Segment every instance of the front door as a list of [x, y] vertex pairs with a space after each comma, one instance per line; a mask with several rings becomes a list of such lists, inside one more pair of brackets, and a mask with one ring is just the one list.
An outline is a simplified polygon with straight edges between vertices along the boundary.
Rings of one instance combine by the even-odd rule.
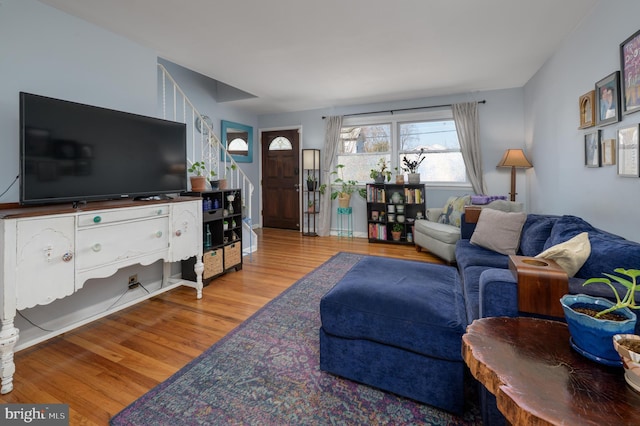
[[299, 130], [295, 129], [263, 132], [261, 141], [262, 153], [262, 182], [263, 226], [267, 227], [300, 230], [299, 185], [300, 180], [299, 157]]

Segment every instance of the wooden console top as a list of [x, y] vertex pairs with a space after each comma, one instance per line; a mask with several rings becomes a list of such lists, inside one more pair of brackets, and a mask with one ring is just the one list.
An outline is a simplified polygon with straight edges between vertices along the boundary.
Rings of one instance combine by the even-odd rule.
[[[139, 207], [157, 204], [166, 204], [168, 203], [192, 201], [200, 198], [198, 197], [181, 196], [166, 200], [145, 200], [145, 201], [129, 199], [104, 201], [96, 201], [80, 204], [78, 208], [73, 208], [72, 203], [32, 206], [16, 206], [14, 203], [7, 205], [0, 205], [0, 219], [7, 219], [27, 217], [32, 217], [59, 214], [77, 213], [78, 212], [131, 207]], [[4, 209], [2, 206], [9, 207]]]

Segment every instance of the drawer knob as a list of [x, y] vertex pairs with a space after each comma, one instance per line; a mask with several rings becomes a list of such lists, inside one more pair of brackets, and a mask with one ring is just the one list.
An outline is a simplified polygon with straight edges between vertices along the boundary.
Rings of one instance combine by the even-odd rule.
[[95, 252], [97, 252], [101, 251], [102, 247], [101, 244], [97, 243], [92, 246], [92, 250]]
[[157, 238], [161, 238], [163, 234], [162, 231], [157, 231], [155, 234], [155, 235]]
[[161, 215], [162, 214], [162, 210], [160, 209], [157, 210], [157, 215]]
[[179, 237], [183, 234], [182, 233], [181, 230], [176, 230], [175, 233], [176, 236]]
[[102, 220], [100, 216], [96, 216], [93, 218], [93, 222], [96, 223], [100, 223], [101, 221]]
[[62, 255], [62, 259], [64, 262], [68, 262], [72, 260], [73, 258], [73, 253], [69, 252], [67, 252]]

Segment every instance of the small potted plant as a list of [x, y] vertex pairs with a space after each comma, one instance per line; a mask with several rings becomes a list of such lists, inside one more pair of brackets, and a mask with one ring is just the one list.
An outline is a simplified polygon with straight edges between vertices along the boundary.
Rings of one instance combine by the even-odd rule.
[[420, 174], [418, 171], [420, 164], [425, 160], [424, 153], [424, 148], [421, 148], [419, 152], [417, 160], [408, 160], [406, 154], [403, 158], [402, 164], [402, 169], [408, 173], [408, 182], [411, 184], [420, 184]]
[[189, 172], [193, 174], [193, 176], [190, 176], [191, 187], [192, 191], [197, 192], [202, 192], [206, 190], [206, 168], [204, 162], [197, 161], [193, 163], [188, 169]]
[[[609, 286], [615, 297], [615, 303], [604, 298], [590, 296], [582, 294], [576, 295], [565, 295], [560, 299], [572, 339], [571, 344], [581, 354], [595, 361], [609, 365], [621, 365], [613, 343], [613, 336], [619, 334], [633, 334], [637, 316], [631, 309], [640, 309], [635, 300], [635, 292], [638, 291], [637, 284], [637, 278], [640, 274], [640, 270], [617, 268], [613, 271], [618, 275], [603, 273], [607, 278], [590, 278], [582, 284], [587, 285], [595, 283], [603, 283]], [[626, 294], [621, 298], [617, 288], [611, 283], [612, 279], [626, 288]]]
[[315, 200], [309, 200], [308, 203], [307, 207], [308, 209], [308, 213], [314, 213], [315, 211]]
[[310, 173], [308, 173], [306, 181], [307, 181], [307, 187], [308, 191], [315, 191], [317, 186], [317, 180], [315, 175]]
[[390, 181], [391, 177], [391, 173], [389, 169], [388, 170], [388, 165], [385, 158], [380, 158], [377, 165], [377, 168], [370, 170], [370, 176], [374, 181], [375, 183], [380, 184], [386, 181]]
[[226, 189], [228, 184], [227, 175], [231, 169], [232, 170], [235, 171], [237, 168], [236, 164], [233, 163], [225, 167], [225, 171], [224, 178], [220, 179], [219, 182], [219, 188], [222, 189]]
[[217, 190], [219, 187], [219, 180], [216, 179], [217, 173], [213, 170], [212, 169], [209, 173], [209, 180], [212, 190]]
[[[331, 192], [331, 200], [338, 199], [339, 205], [341, 208], [349, 207], [351, 195], [358, 190], [356, 180], [345, 180], [343, 177], [343, 170], [345, 166], [342, 164], [338, 164], [335, 169], [331, 174], [335, 178], [331, 185], [337, 188]], [[322, 184], [319, 189], [320, 193], [323, 194], [326, 192], [327, 186], [326, 184]], [[360, 192], [361, 196], [362, 192]]]
[[397, 222], [392, 225], [392, 231], [391, 229], [392, 237], [393, 241], [400, 241], [402, 232], [403, 230], [403, 225]]

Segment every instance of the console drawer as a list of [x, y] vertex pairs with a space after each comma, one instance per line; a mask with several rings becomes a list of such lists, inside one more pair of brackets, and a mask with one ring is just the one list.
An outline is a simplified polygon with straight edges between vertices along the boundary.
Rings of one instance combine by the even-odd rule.
[[161, 217], [147, 220], [118, 223], [91, 228], [82, 229], [78, 231], [76, 249], [77, 254], [76, 263], [78, 269], [85, 269], [118, 262], [143, 256], [163, 249], [168, 250], [169, 240], [169, 217]]
[[169, 215], [169, 205], [155, 205], [150, 207], [137, 208], [115, 209], [106, 211], [104, 210], [89, 212], [78, 215], [78, 227], [80, 228], [132, 220], [142, 219], [165, 216]]

